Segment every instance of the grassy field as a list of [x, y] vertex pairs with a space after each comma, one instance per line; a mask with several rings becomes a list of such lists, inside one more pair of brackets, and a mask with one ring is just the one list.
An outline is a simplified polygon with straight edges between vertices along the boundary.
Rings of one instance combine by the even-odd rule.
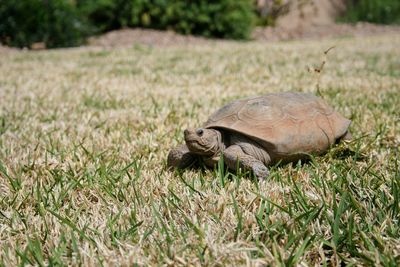
[[[111, 50], [87, 48], [48, 51], [4, 53], [0, 55], [0, 266], [27, 265], [140, 265], [273, 265], [299, 266], [318, 265], [334, 266], [342, 264], [396, 266], [400, 265], [400, 48], [400, 36], [383, 36], [283, 43], [213, 43], [195, 47], [177, 47], [161, 48], [136, 45], [129, 49]], [[272, 167], [269, 179], [257, 183], [249, 174], [232, 174], [221, 168], [210, 170], [205, 168], [176, 172], [166, 170], [166, 157], [170, 148], [183, 142], [183, 129], [200, 125], [211, 112], [230, 100], [271, 92], [290, 91], [316, 92], [318, 86], [321, 95], [341, 113], [352, 120], [353, 141], [336, 146], [327, 154], [304, 164], [291, 164]], [[326, 59], [322, 73], [308, 70], [319, 66]], [[335, 45], [325, 58], [323, 52]]]

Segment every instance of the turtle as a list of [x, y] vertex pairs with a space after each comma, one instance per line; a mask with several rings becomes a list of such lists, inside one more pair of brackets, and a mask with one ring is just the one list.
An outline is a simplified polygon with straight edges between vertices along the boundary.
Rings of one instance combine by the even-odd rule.
[[259, 179], [266, 179], [269, 175], [268, 166], [280, 163], [294, 162], [308, 158], [312, 155], [320, 155], [327, 151], [330, 147], [341, 140], [351, 140], [351, 134], [349, 128], [351, 121], [338, 113], [321, 98], [310, 93], [290, 92], [283, 92], [279, 93], [271, 93], [237, 100], [227, 104], [213, 113], [200, 128], [189, 128], [184, 131], [185, 144], [181, 144], [170, 150], [167, 160], [167, 167], [182, 169], [189, 167], [197, 158], [201, 158], [207, 166], [212, 167], [216, 165], [222, 156], [227, 167], [234, 171], [239, 167], [247, 171], [251, 171]]

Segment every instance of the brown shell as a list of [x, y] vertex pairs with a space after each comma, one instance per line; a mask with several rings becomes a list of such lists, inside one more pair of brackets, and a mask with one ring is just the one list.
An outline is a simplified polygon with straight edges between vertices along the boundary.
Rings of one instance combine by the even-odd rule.
[[235, 131], [258, 140], [269, 152], [282, 155], [288, 155], [300, 153], [320, 153], [328, 149], [339, 138], [345, 134], [351, 122], [339, 114], [322, 99], [311, 94], [285, 92], [287, 93], [274, 93], [235, 101], [226, 105], [212, 114], [204, 126], [206, 128], [221, 128]]

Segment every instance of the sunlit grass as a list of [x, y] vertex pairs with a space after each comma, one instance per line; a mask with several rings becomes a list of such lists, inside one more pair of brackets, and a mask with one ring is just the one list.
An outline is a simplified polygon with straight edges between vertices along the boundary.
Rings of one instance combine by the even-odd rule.
[[[343, 264], [397, 266], [400, 261], [400, 173], [399, 169], [400, 121], [400, 35], [350, 39], [281, 43], [226, 43], [187, 47], [156, 48], [137, 45], [124, 50], [76, 49], [2, 54], [0, 58], [0, 266], [26, 265], [205, 265], [338, 265]], [[353, 141], [335, 147], [325, 155], [307, 162], [272, 167], [269, 179], [258, 183], [248, 173], [231, 174], [220, 165], [214, 171], [203, 168], [178, 172], [165, 170], [168, 149], [183, 141], [183, 128], [202, 124], [211, 112], [230, 100], [269, 92], [292, 91], [316, 92], [318, 79], [321, 95], [342, 114], [352, 120]], [[311, 66], [320, 66], [324, 50], [333, 46], [321, 75], [306, 70]]]

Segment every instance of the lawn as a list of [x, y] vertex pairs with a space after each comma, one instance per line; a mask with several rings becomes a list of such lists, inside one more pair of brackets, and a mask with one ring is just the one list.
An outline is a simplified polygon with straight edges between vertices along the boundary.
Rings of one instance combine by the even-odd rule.
[[[87, 48], [1, 53], [0, 58], [0, 266], [33, 265], [121, 265], [125, 266], [140, 265], [273, 265], [340, 265], [344, 264], [398, 266], [400, 262], [400, 35], [378, 36], [280, 43], [234, 42], [209, 43], [195, 46], [154, 47], [135, 45], [128, 49]], [[179, 172], [166, 170], [166, 158], [170, 148], [183, 142], [183, 129], [199, 126], [214, 110], [233, 99], [280, 91], [298, 91], [318, 93], [347, 118], [352, 120], [353, 141], [337, 145], [324, 155], [302, 163], [272, 166], [270, 178], [259, 182], [246, 173], [230, 173], [220, 167], [213, 170], [202, 168]], [[323, 61], [327, 61], [320, 73], [316, 71]], [[325, 57], [323, 52], [334, 46]]]

